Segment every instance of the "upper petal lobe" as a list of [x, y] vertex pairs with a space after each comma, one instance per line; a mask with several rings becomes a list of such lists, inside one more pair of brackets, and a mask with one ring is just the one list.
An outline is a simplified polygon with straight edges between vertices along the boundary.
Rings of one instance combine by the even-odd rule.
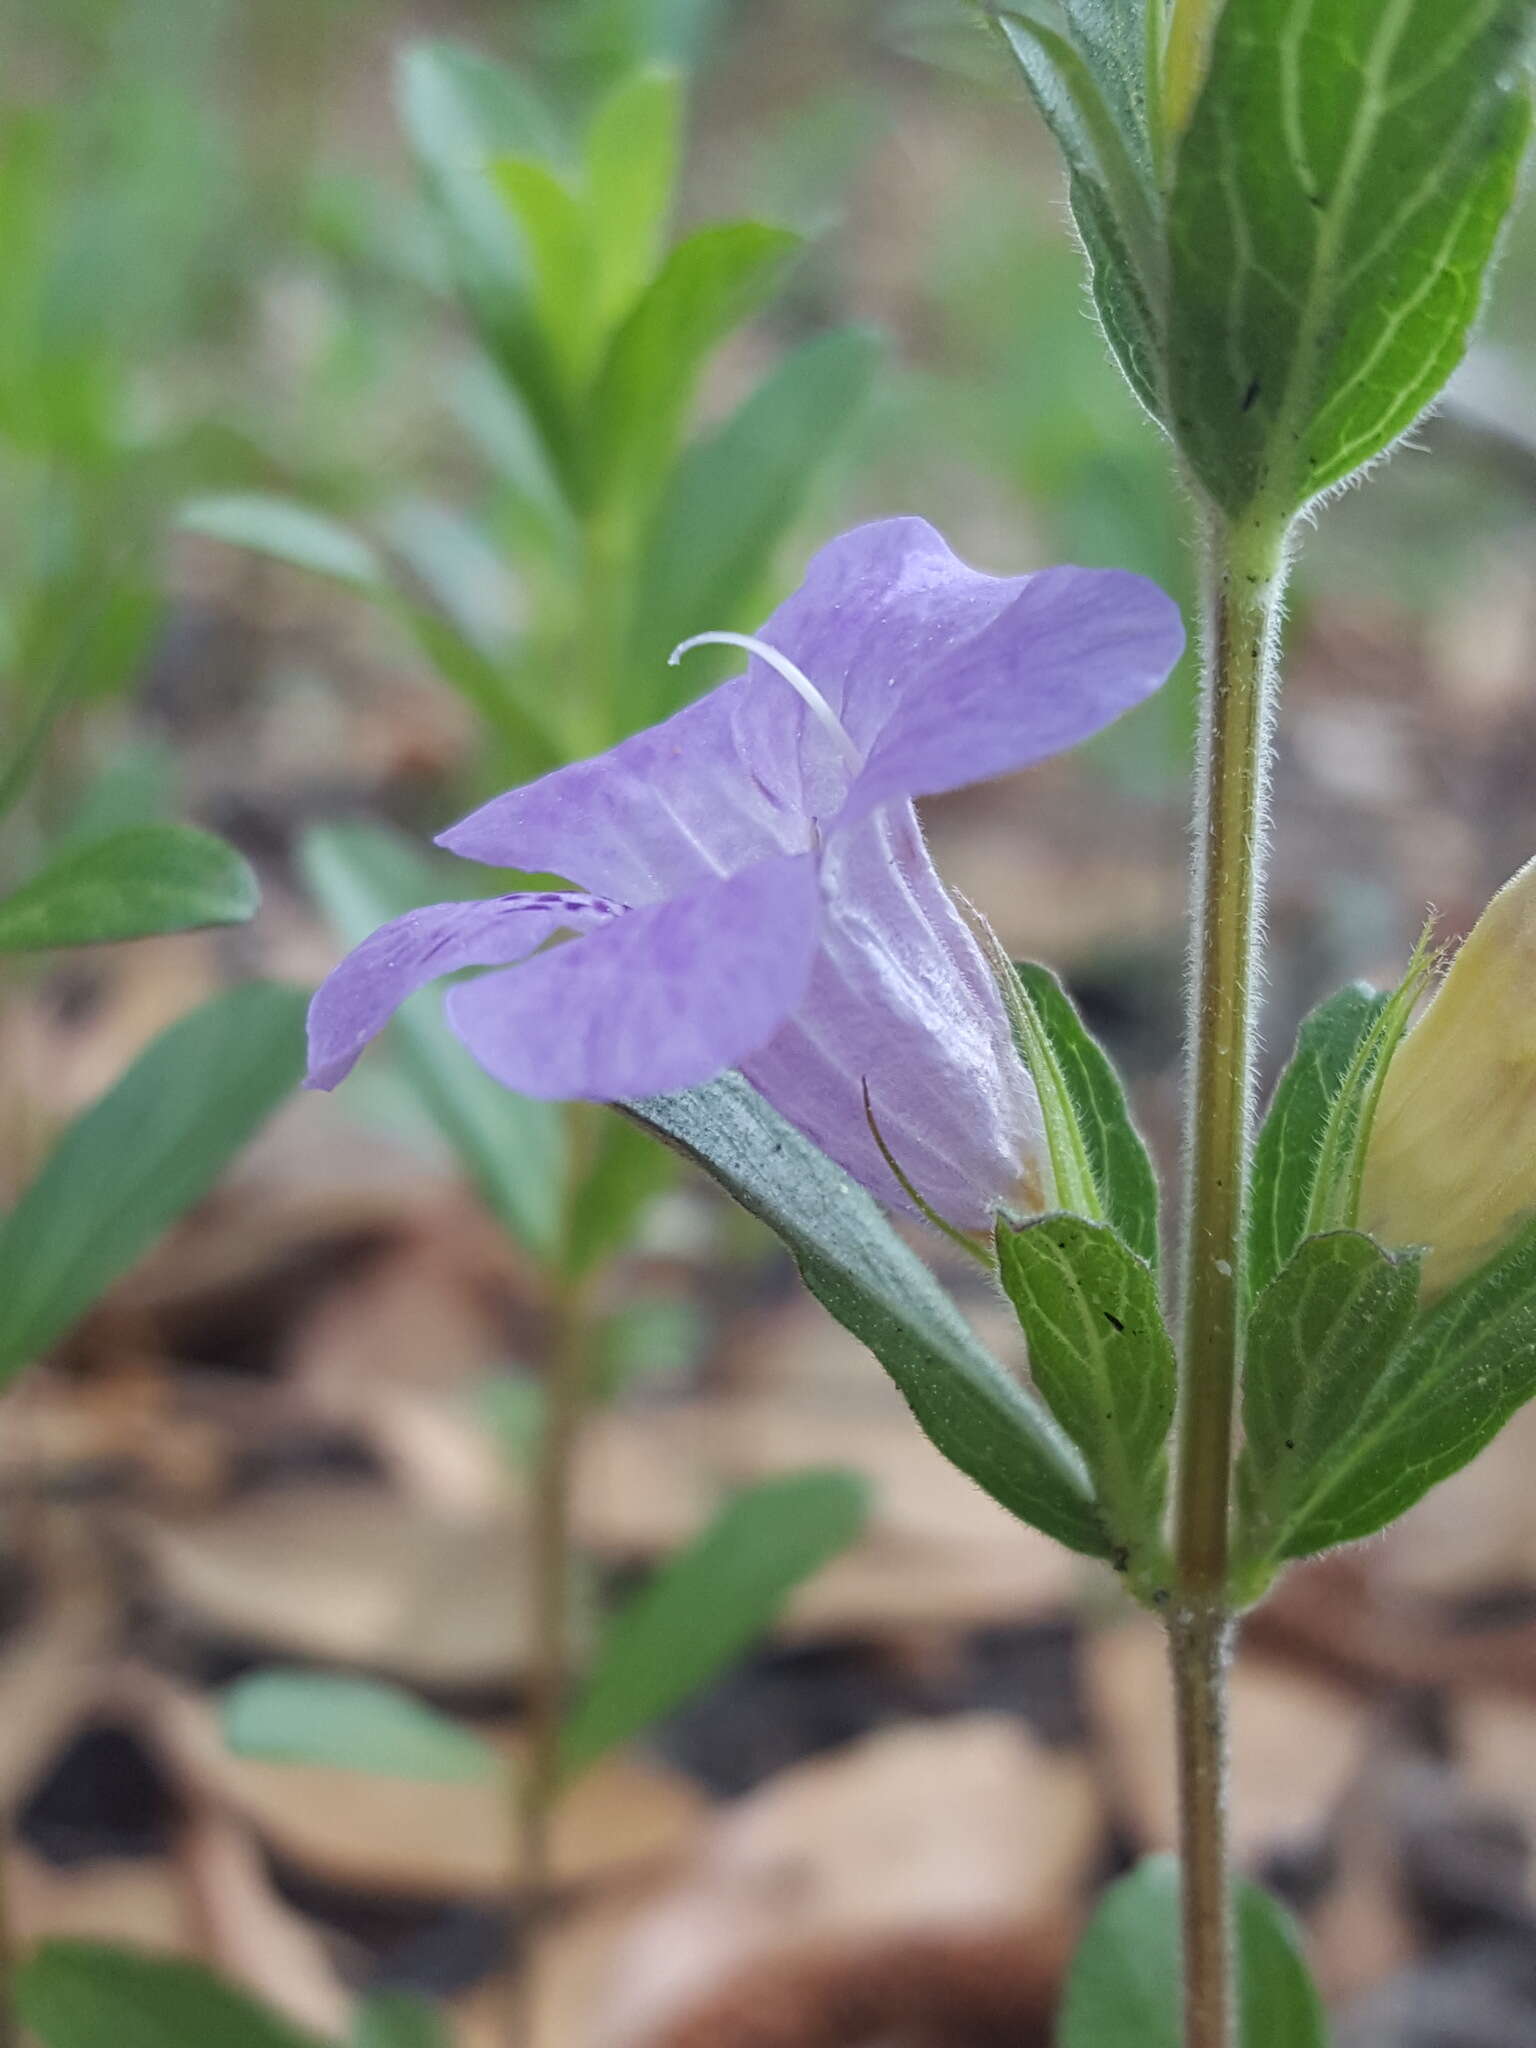
[[[774, 800], [743, 759], [734, 725], [739, 703], [762, 683], [745, 677], [726, 683], [656, 727], [632, 736], [603, 755], [556, 770], [535, 783], [498, 797], [441, 835], [439, 843], [460, 856], [495, 865], [550, 872], [631, 905], [649, 904], [709, 878], [728, 874], [775, 853], [801, 850], [809, 839], [803, 819]], [[797, 701], [778, 677], [771, 677], [773, 697]]]
[[1062, 567], [1031, 575], [975, 638], [953, 645], [942, 660], [903, 679], [846, 805], [849, 822], [892, 798], [930, 796], [1016, 771], [1079, 744], [1157, 690], [1183, 652], [1184, 633], [1178, 610], [1156, 584], [1128, 572]]

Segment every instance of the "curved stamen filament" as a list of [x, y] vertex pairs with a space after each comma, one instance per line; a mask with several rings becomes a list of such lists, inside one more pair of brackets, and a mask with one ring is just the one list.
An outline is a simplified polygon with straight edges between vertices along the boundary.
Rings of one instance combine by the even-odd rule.
[[765, 662], [793, 688], [837, 745], [855, 774], [863, 768], [863, 757], [824, 696], [792, 660], [766, 642], [753, 636], [722, 630], [701, 633], [683, 641], [670, 654], [669, 665], [677, 665], [684, 654], [700, 645], [725, 644], [741, 648]]
[[989, 1271], [993, 1271], [993, 1261], [977, 1237], [952, 1224], [935, 1210], [919, 1192], [892, 1152], [881, 1130], [874, 1111], [867, 1076], [861, 1082], [866, 1120], [873, 1139], [884, 1161], [906, 1197], [926, 1220], [962, 1251]]

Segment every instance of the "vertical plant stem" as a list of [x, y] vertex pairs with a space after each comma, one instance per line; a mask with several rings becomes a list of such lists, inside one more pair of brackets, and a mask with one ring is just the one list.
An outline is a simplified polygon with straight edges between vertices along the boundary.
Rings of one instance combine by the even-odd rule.
[[1171, 1631], [1170, 1646], [1176, 1713], [1185, 2048], [1229, 2048], [1236, 2035], [1236, 2000], [1233, 1992], [1227, 1797], [1227, 1662], [1230, 1619], [1221, 1613], [1189, 1613], [1180, 1616]]
[[21, 2030], [15, 2002], [16, 1951], [11, 1915], [8, 1857], [10, 1844], [8, 1829], [0, 1832], [0, 2048], [21, 2048]]
[[1171, 1628], [1177, 1707], [1184, 1935], [1185, 2048], [1230, 2048], [1234, 2029], [1225, 1804], [1225, 1692], [1229, 1518], [1235, 1400], [1239, 1376], [1259, 934], [1267, 827], [1269, 725], [1285, 547], [1284, 529], [1272, 520], [1233, 524], [1214, 517], [1208, 535], [1203, 717], [1196, 836], [1196, 916], [1193, 935], [1187, 1155], [1188, 1185], [1176, 1542], [1177, 1590]]
[[544, 1387], [543, 1417], [533, 1481], [528, 1557], [531, 1636], [525, 1755], [516, 1786], [516, 1836], [520, 1879], [512, 1902], [514, 1954], [522, 1953], [513, 1977], [510, 2048], [527, 2048], [533, 2037], [540, 1942], [554, 1886], [552, 1827], [559, 1791], [561, 1730], [570, 1673], [570, 1618], [572, 1603], [572, 1508], [576, 1453], [584, 1405], [588, 1334], [584, 1289], [564, 1276], [555, 1278], [552, 1341]]

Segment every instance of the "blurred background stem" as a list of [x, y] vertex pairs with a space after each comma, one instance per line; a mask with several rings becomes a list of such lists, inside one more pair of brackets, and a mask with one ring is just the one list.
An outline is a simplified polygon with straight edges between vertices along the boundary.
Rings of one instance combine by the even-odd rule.
[[513, 1900], [514, 1965], [510, 2041], [513, 2048], [528, 2048], [535, 2035], [539, 1953], [555, 1881], [552, 1828], [560, 1786], [562, 1727], [570, 1676], [573, 1575], [572, 1512], [576, 1455], [586, 1397], [591, 1332], [584, 1284], [562, 1272], [553, 1279], [552, 1319], [541, 1428], [533, 1475], [528, 1564], [531, 1633], [526, 1722], [526, 1748], [516, 1792], [518, 1879]]
[[9, 1828], [0, 1832], [0, 2048], [20, 2048], [21, 2034], [15, 2002], [15, 1973], [16, 1955], [12, 1925], [8, 1862], [9, 1848]]
[[1186, 1155], [1189, 1165], [1176, 1545], [1178, 1590], [1171, 1634], [1177, 1702], [1185, 1959], [1185, 2048], [1230, 2048], [1232, 2034], [1230, 1873], [1226, 1828], [1225, 1683], [1228, 1629], [1228, 1540], [1234, 1407], [1238, 1382], [1254, 1071], [1257, 962], [1268, 826], [1269, 740], [1285, 547], [1283, 525], [1263, 517], [1234, 521], [1213, 513], [1206, 539], [1203, 720], [1197, 769], [1196, 858]]

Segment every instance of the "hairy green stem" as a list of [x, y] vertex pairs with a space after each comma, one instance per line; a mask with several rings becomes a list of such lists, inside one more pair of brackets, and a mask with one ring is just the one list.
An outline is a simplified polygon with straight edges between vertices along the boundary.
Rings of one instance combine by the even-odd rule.
[[572, 1516], [576, 1455], [585, 1403], [588, 1338], [586, 1306], [580, 1284], [561, 1278], [555, 1284], [552, 1339], [544, 1388], [543, 1418], [533, 1482], [528, 1557], [531, 1634], [525, 1753], [516, 1786], [517, 1885], [511, 1904], [514, 1955], [521, 1954], [512, 1979], [509, 2048], [527, 2048], [534, 2035], [539, 1948], [555, 1885], [551, 1830], [560, 1791], [562, 1726], [570, 1674], [573, 1543]]
[[1177, 1585], [1171, 1627], [1177, 1701], [1185, 1955], [1185, 2048], [1230, 2048], [1234, 2024], [1230, 1979], [1230, 1892], [1225, 1813], [1225, 1679], [1234, 1412], [1239, 1381], [1254, 1067], [1257, 953], [1267, 829], [1269, 726], [1285, 555], [1284, 528], [1274, 521], [1227, 522], [1214, 515], [1208, 535], [1203, 717], [1196, 839], [1196, 915], [1192, 939], [1187, 1159], [1188, 1180], [1175, 1556]]
[[1219, 1612], [1186, 1612], [1176, 1619], [1169, 1633], [1176, 1716], [1185, 2048], [1229, 2048], [1235, 2037], [1236, 2000], [1233, 1994], [1229, 1854], [1227, 1816], [1227, 1661], [1231, 1620]]

